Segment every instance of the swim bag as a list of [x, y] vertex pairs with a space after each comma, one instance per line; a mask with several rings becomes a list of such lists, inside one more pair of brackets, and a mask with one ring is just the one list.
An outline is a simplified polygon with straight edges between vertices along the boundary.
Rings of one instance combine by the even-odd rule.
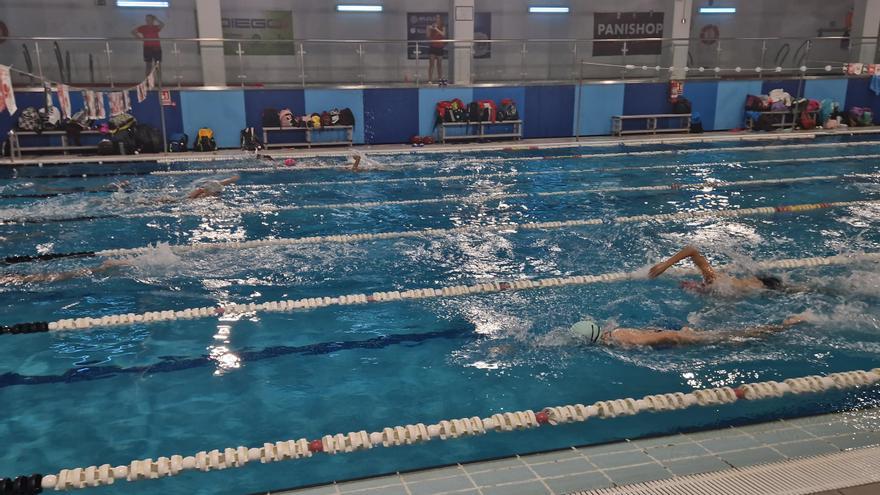
[[281, 127], [280, 113], [277, 109], [273, 108], [267, 108], [263, 110], [261, 119], [261, 123], [262, 127]]
[[281, 110], [278, 114], [279, 126], [282, 127], [292, 127], [294, 118], [291, 110], [287, 108]]
[[40, 132], [42, 129], [42, 121], [38, 112], [35, 107], [27, 107], [22, 110], [18, 120], [17, 126], [19, 130], [26, 131], [33, 131]]

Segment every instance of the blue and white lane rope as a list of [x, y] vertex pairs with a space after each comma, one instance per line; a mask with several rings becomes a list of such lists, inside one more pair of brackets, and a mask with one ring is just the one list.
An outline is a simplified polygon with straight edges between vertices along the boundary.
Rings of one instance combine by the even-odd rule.
[[[347, 185], [380, 184], [415, 182], [437, 182], [492, 179], [501, 178], [513, 178], [548, 175], [573, 175], [598, 173], [657, 170], [676, 170], [726, 167], [742, 169], [757, 165], [781, 164], [786, 163], [843, 162], [850, 160], [864, 160], [880, 158], [880, 154], [865, 154], [861, 155], [848, 155], [829, 157], [752, 160], [748, 161], [723, 161], [688, 164], [672, 164], [641, 166], [604, 167], [575, 169], [557, 169], [533, 171], [515, 171], [482, 173], [476, 172], [467, 174], [439, 176], [421, 176], [397, 178], [346, 180], [324, 181], [292, 182], [276, 182], [264, 185], [235, 185], [239, 189], [265, 189], [277, 187], [277, 184], [286, 184], [294, 187], [303, 186], [324, 186]], [[266, 172], [283, 172], [291, 169], [272, 168], [267, 170], [258, 170]], [[139, 189], [139, 192], [159, 191], [162, 189]], [[869, 165], [877, 165], [873, 162]], [[551, 159], [556, 157], [546, 157]]]
[[[731, 151], [766, 151], [771, 150], [780, 151], [790, 148], [794, 150], [801, 150], [807, 148], [837, 148], [863, 146], [876, 146], [878, 141], [860, 141], [849, 143], [817, 143], [793, 145], [771, 145], [709, 148], [695, 148], [689, 149], [619, 152], [588, 154], [579, 154], [552, 156], [480, 158], [474, 160], [491, 162], [506, 161], [539, 161], [553, 159], [573, 158], [584, 159], [596, 159], [629, 156], [647, 156], [726, 152]], [[257, 167], [240, 167], [155, 171], [150, 175], [174, 175], [213, 174], [235, 172], [265, 172], [347, 168], [342, 164], [319, 164], [299, 165], [292, 167], [275, 166]], [[409, 165], [424, 164], [424, 161], [399, 162], [399, 161], [394, 164], [402, 166]], [[350, 154], [328, 155], [325, 158], [336, 157], [346, 157]], [[382, 153], [374, 153], [378, 156]]]
[[[616, 272], [597, 275], [584, 275], [509, 281], [497, 280], [471, 285], [448, 286], [439, 288], [419, 288], [400, 291], [385, 291], [368, 294], [363, 293], [258, 303], [230, 304], [217, 307], [201, 307], [178, 310], [164, 310], [141, 313], [111, 314], [95, 318], [84, 317], [46, 322], [34, 322], [17, 324], [0, 328], [0, 333], [15, 334], [78, 330], [85, 330], [93, 328], [155, 323], [216, 317], [224, 314], [258, 313], [262, 312], [275, 313], [314, 309], [331, 306], [350, 306], [366, 304], [439, 298], [567, 286], [574, 286], [646, 279], [646, 270], [629, 272]], [[790, 269], [880, 261], [880, 252], [797, 259], [787, 259], [754, 263], [755, 270]], [[673, 273], [695, 273], [695, 269], [682, 269]], [[720, 267], [721, 271], [734, 267]]]
[[[792, 212], [802, 212], [822, 209], [880, 205], [880, 200], [861, 200], [857, 201], [819, 203], [718, 210], [688, 211], [664, 214], [627, 216], [611, 218], [595, 218], [558, 221], [496, 224], [498, 225], [476, 224], [447, 228], [435, 228], [377, 233], [341, 234], [292, 238], [275, 238], [209, 243], [195, 243], [184, 245], [169, 245], [174, 254], [185, 254], [208, 250], [237, 249], [335, 243], [351, 243], [378, 240], [442, 236], [461, 233], [478, 232], [514, 233], [520, 231], [547, 230], [607, 224], [619, 224], [639, 222], [672, 222], [682, 220], [694, 220], [710, 218], [729, 218]], [[8, 256], [1, 263], [6, 265], [70, 258], [99, 257], [118, 257], [140, 255], [151, 252], [157, 246], [147, 246], [135, 248], [126, 248], [47, 254]]]
[[[361, 209], [394, 206], [403, 206], [454, 203], [470, 203], [474, 204], [500, 200], [613, 193], [632, 192], [646, 192], [715, 189], [727, 189], [733, 187], [775, 185], [828, 181], [839, 181], [855, 179], [874, 179], [874, 176], [866, 174], [850, 174], [846, 175], [833, 175], [800, 177], [777, 179], [763, 179], [739, 181], [712, 181], [695, 184], [682, 184], [678, 183], [649, 186], [613, 187], [522, 193], [504, 193], [474, 194], [465, 196], [453, 195], [431, 198], [407, 200], [395, 200], [279, 206], [273, 205], [248, 206], [235, 208], [235, 212], [241, 214], [270, 214], [278, 212], [306, 210], [341, 209]], [[147, 212], [117, 215], [121, 218], [188, 217], [201, 215], [184, 211], [175, 212]]]
[[199, 452], [186, 456], [178, 454], [132, 461], [126, 465], [113, 466], [106, 464], [81, 468], [63, 469], [56, 474], [44, 475], [37, 474], [4, 480], [31, 489], [12, 492], [16, 495], [29, 495], [39, 493], [41, 489], [58, 491], [112, 485], [118, 480], [130, 482], [176, 476], [186, 471], [197, 470], [204, 472], [244, 467], [251, 462], [267, 463], [308, 458], [320, 453], [332, 455], [367, 450], [380, 447], [396, 447], [428, 442], [436, 439], [449, 440], [482, 435], [493, 431], [500, 433], [588, 421], [592, 418], [603, 419], [687, 409], [696, 406], [716, 408], [741, 401], [755, 401], [795, 395], [820, 393], [833, 390], [846, 390], [876, 386], [880, 380], [880, 367], [870, 370], [858, 370], [793, 378], [783, 380], [746, 383], [734, 388], [729, 386], [648, 395], [640, 399], [628, 398], [599, 401], [587, 406], [581, 403], [545, 407], [537, 411], [531, 410], [491, 413], [486, 418], [478, 416], [440, 420], [432, 424], [419, 423], [385, 427], [372, 432], [363, 430], [327, 435], [311, 440], [304, 438], [266, 443], [258, 447], [238, 446]]

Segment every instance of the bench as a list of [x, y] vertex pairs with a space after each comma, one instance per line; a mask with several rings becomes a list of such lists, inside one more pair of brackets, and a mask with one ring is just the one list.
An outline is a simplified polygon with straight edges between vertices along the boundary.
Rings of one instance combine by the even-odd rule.
[[[10, 139], [14, 140], [12, 147], [20, 157], [23, 151], [62, 151], [66, 156], [69, 151], [97, 150], [97, 145], [70, 145], [67, 132], [63, 130], [47, 130], [42, 132], [30, 131], [15, 131], [10, 135]], [[21, 141], [21, 137], [33, 137], [40, 136], [49, 137], [50, 143], [52, 137], [60, 137], [60, 145], [48, 144], [50, 145], [22, 146]], [[104, 135], [100, 131], [90, 129], [80, 131], [80, 136], [89, 136]]]
[[[522, 139], [522, 120], [508, 120], [510, 121], [460, 122], [442, 122], [440, 129], [440, 142], [470, 140], [505, 138], [510, 138], [518, 140]], [[500, 126], [512, 126], [512, 132], [486, 132], [487, 128], [494, 128]], [[449, 135], [447, 130], [451, 128], [456, 128], [466, 126], [466, 134], [456, 135]], [[470, 131], [475, 129], [476, 133], [470, 133]]]
[[[263, 127], [263, 144], [266, 149], [271, 148], [294, 147], [305, 146], [309, 148], [313, 146], [327, 146], [340, 145], [353, 146], [353, 126], [345, 126], [337, 125], [317, 128], [303, 127]], [[286, 142], [270, 143], [269, 138], [270, 133], [288, 133], [291, 132], [304, 132], [304, 141], [294, 142]], [[323, 133], [333, 131], [345, 131], [347, 140], [321, 141], [313, 141], [313, 133]]]
[[[681, 132], [690, 133], [692, 114], [688, 113], [686, 114], [656, 114], [634, 115], [615, 115], [611, 117], [612, 121], [612, 134], [618, 136], [625, 134], [642, 134], [646, 133], [655, 134], [660, 133]], [[645, 122], [645, 128], [623, 130], [624, 122], [630, 120], [638, 121], [641, 120]], [[663, 120], [672, 120], [677, 118], [680, 123], [681, 127], [670, 127], [658, 128], [658, 121]]]
[[[766, 115], [779, 116], [779, 120], [775, 119], [772, 125], [775, 128], [784, 129], [789, 128], [793, 130], [798, 124], [800, 113], [796, 114], [793, 110], [778, 110], [774, 111], [749, 111], [749, 113], [756, 113], [760, 115]], [[752, 117], [747, 114], [746, 121], [746, 127], [751, 130], [754, 130], [756, 122]], [[815, 119], [818, 117], [818, 111], [805, 111]]]

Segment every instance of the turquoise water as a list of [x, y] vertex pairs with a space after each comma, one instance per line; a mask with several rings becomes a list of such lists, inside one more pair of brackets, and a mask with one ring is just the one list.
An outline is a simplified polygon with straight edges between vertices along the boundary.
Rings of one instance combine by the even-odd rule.
[[[0, 403], [5, 404], [0, 433], [7, 447], [0, 454], [0, 475], [7, 476], [181, 454], [404, 424], [675, 391], [877, 366], [880, 270], [874, 265], [780, 271], [786, 282], [816, 286], [818, 292], [707, 298], [683, 292], [672, 278], [302, 311], [288, 314], [263, 314], [48, 334], [0, 337]], [[384, 169], [353, 174], [341, 169], [243, 172], [241, 181], [218, 198], [186, 203], [157, 203], [163, 197], [182, 197], [201, 180], [225, 175], [146, 176], [168, 165], [144, 164], [33, 167], [0, 171], [0, 220], [28, 220], [0, 225], [3, 256], [160, 245], [116, 272], [50, 284], [10, 285], [0, 288], [0, 324], [308, 297], [641, 269], [694, 242], [716, 263], [733, 263], [746, 273], [754, 260], [880, 251], [879, 205], [780, 215], [654, 223], [647, 222], [501, 234], [479, 228], [446, 236], [204, 252], [178, 256], [162, 245], [531, 222], [880, 198], [880, 160], [863, 158], [752, 165], [751, 160], [829, 157], [875, 153], [877, 146], [811, 147], [809, 141], [769, 151], [716, 150], [736, 144], [699, 145], [700, 152], [570, 159], [552, 157], [576, 153], [696, 149], [670, 146], [389, 156], [377, 157]], [[859, 391], [604, 421], [408, 447], [202, 473], [99, 489], [105, 493], [244, 493], [653, 434], [880, 403], [875, 391]], [[687, 323], [713, 332], [775, 322], [809, 309], [809, 324], [769, 338], [695, 348], [648, 350], [575, 346], [564, 330], [586, 316], [608, 325], [673, 326]], [[362, 208], [314, 209], [242, 213], [243, 208], [402, 200], [495, 193], [533, 193], [563, 190], [861, 173], [842, 180], [691, 190], [589, 194]], [[3, 273], [42, 273], [96, 266], [99, 259], [69, 259], [4, 267]], [[265, 166], [254, 159], [235, 162], [172, 164], [172, 169]], [[125, 192], [90, 192], [122, 178], [131, 181]], [[670, 164], [670, 169], [614, 171], [598, 169]], [[485, 174], [516, 171], [560, 171], [546, 174], [497, 177]], [[448, 181], [418, 180], [447, 175], [472, 176]]]

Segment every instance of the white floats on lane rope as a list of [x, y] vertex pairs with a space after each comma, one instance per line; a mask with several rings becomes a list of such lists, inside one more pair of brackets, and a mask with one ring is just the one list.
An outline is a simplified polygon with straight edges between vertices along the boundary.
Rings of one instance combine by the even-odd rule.
[[[481, 203], [496, 200], [519, 199], [533, 197], [545, 197], [625, 192], [669, 191], [678, 190], [726, 189], [731, 187], [763, 185], [777, 185], [807, 182], [840, 180], [856, 178], [875, 178], [867, 174], [812, 176], [777, 179], [763, 179], [739, 181], [711, 181], [695, 184], [683, 184], [677, 183], [664, 185], [596, 188], [528, 193], [502, 193], [474, 194], [466, 196], [453, 195], [431, 198], [407, 200], [394, 200], [361, 202], [295, 205], [287, 206], [264, 205], [235, 208], [237, 214], [259, 213], [268, 214], [287, 211], [323, 209], [360, 209], [391, 206], [401, 206], [452, 203]], [[182, 211], [175, 212], [148, 212], [117, 215], [124, 218], [182, 217], [203, 215]], [[6, 219], [7, 223], [20, 220]]]
[[[571, 286], [645, 279], [647, 273], [643, 270], [629, 272], [616, 272], [597, 275], [585, 275], [509, 281], [496, 280], [472, 285], [449, 286], [438, 288], [422, 288], [377, 292], [370, 294], [354, 294], [308, 298], [260, 303], [230, 304], [220, 307], [202, 307], [179, 310], [164, 310], [136, 314], [132, 313], [107, 315], [98, 318], [86, 317], [38, 323], [49, 331], [82, 330], [92, 328], [139, 324], [148, 324], [171, 321], [208, 318], [229, 313], [284, 312], [313, 309], [330, 306], [348, 306], [375, 303], [440, 298], [476, 294], [487, 294], [503, 292], [564, 286]], [[754, 266], [757, 270], [788, 269], [880, 261], [880, 253], [870, 253], [758, 262]], [[677, 271], [681, 273], [695, 273], [695, 269]], [[721, 267], [720, 272], [731, 267]]]
[[[501, 224], [497, 225], [475, 224], [458, 227], [444, 228], [435, 228], [377, 233], [343, 234], [294, 238], [280, 238], [212, 243], [195, 243], [187, 245], [171, 245], [170, 249], [177, 254], [182, 254], [215, 249], [244, 249], [311, 244], [336, 243], [350, 243], [370, 241], [447, 235], [456, 233], [481, 232], [514, 233], [520, 231], [547, 230], [616, 223], [620, 224], [646, 221], [667, 222], [708, 218], [728, 218], [791, 212], [802, 212], [823, 209], [860, 206], [871, 206], [880, 204], [880, 200], [834, 202], [719, 210], [687, 211], [666, 214], [623, 216], [612, 218], [595, 218], [558, 221]], [[155, 246], [136, 248], [111, 249], [93, 252], [96, 256], [113, 257], [139, 255], [151, 252]]]
[[[819, 143], [792, 145], [772, 145], [733, 147], [703, 148], [693, 148], [677, 150], [666, 150], [619, 152], [588, 154], [579, 154], [552, 156], [498, 157], [475, 158], [476, 160], [489, 161], [535, 161], [565, 158], [580, 158], [585, 159], [608, 158], [626, 156], [645, 156], [724, 152], [731, 151], [757, 151], [793, 149], [800, 150], [806, 148], [831, 148], [877, 145], [879, 141], [859, 141], [850, 143]], [[235, 172], [264, 172], [350, 168], [345, 165], [337, 164], [315, 164], [284, 167], [279, 164], [278, 166], [221, 168], [157, 171], [151, 172], [151, 175], [172, 175], [213, 174]], [[395, 165], [404, 165], [425, 164], [425, 161], [411, 161], [407, 162], [396, 162]], [[349, 154], [327, 155], [321, 157], [347, 157]], [[379, 156], [383, 153], [369, 153], [375, 156]]]
[[[725, 167], [745, 168], [755, 165], [790, 163], [835, 162], [849, 160], [860, 160], [880, 158], [880, 154], [867, 154], [865, 155], [848, 155], [828, 157], [751, 160], [750, 161], [708, 162], [689, 164], [675, 164], [640, 166], [605, 167], [579, 169], [558, 169], [534, 171], [517, 171], [482, 173], [477, 172], [463, 175], [431, 176], [423, 176], [383, 179], [339, 180], [335, 181], [283, 182], [275, 182], [271, 184], [237, 185], [234, 188], [245, 189], [264, 189], [275, 188], [279, 184], [286, 184], [294, 187], [301, 186], [325, 186], [400, 183], [411, 182], [438, 182], [468, 180], [475, 181], [496, 178], [511, 178], [550, 175], [582, 174], [616, 172], [656, 170]], [[164, 191], [164, 189], [139, 189], [140, 192], [155, 191]], [[287, 171], [284, 169], [272, 169], [268, 171]]]
[[439, 439], [448, 440], [482, 435], [494, 431], [500, 433], [588, 421], [592, 418], [608, 419], [650, 412], [662, 412], [687, 409], [696, 406], [716, 408], [737, 402], [778, 398], [786, 396], [875, 386], [880, 380], [880, 367], [870, 370], [859, 370], [785, 379], [781, 382], [771, 381], [747, 383], [735, 388], [728, 386], [695, 390], [685, 393], [679, 391], [645, 396], [640, 399], [628, 398], [599, 401], [591, 405], [577, 404], [544, 407], [537, 412], [531, 410], [491, 413], [486, 417], [477, 416], [442, 420], [432, 424], [419, 423], [385, 427], [372, 432], [364, 430], [324, 435], [319, 439], [310, 440], [306, 438], [266, 443], [258, 447], [239, 446], [198, 452], [190, 456], [175, 455], [131, 461], [128, 465], [113, 466], [109, 464], [62, 470], [56, 474], [43, 476], [38, 480], [43, 489], [66, 490], [111, 485], [117, 480], [136, 481], [174, 476], [188, 470], [211, 471], [244, 467], [250, 462], [268, 463], [294, 459], [309, 458], [318, 453], [339, 454], [378, 448], [411, 445]]

